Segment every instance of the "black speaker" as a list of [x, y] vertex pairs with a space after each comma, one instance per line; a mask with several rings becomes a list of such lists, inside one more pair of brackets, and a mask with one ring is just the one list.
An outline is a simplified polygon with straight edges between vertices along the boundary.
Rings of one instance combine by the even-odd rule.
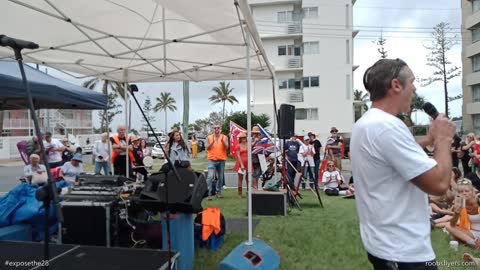
[[111, 203], [98, 203], [94, 206], [95, 202], [67, 202], [62, 202], [62, 210], [64, 217], [64, 221], [61, 225], [62, 243], [69, 244], [77, 244], [95, 246], [114, 246], [117, 239], [118, 208], [113, 206]]
[[124, 182], [129, 181], [135, 181], [135, 179], [131, 179], [123, 176], [111, 175], [91, 175], [85, 174], [77, 177], [77, 181], [79, 186], [122, 186]]
[[150, 176], [140, 197], [140, 203], [146, 208], [150, 210], [165, 211], [167, 205], [166, 195], [167, 183], [168, 185], [168, 210], [173, 212], [192, 213], [197, 213], [203, 210], [201, 203], [208, 189], [207, 186], [206, 179], [203, 173], [194, 171], [188, 168], [182, 168], [176, 167], [179, 176], [178, 180], [171, 169], [167, 174], [161, 172]]
[[278, 114], [279, 114], [278, 133], [279, 138], [289, 138], [293, 136], [294, 136], [295, 131], [295, 106], [287, 104], [281, 104]]

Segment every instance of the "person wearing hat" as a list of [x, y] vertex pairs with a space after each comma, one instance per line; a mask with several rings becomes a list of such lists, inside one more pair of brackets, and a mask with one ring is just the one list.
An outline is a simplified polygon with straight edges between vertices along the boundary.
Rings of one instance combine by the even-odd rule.
[[236, 162], [233, 171], [238, 173], [238, 183], [237, 188], [239, 197], [242, 198], [243, 194], [242, 192], [243, 182], [244, 177], [248, 185], [248, 172], [247, 168], [248, 162], [248, 154], [247, 137], [246, 133], [243, 132], [238, 135], [238, 145], [235, 150], [236, 154]]
[[46, 160], [48, 162], [50, 169], [62, 166], [62, 153], [65, 149], [64, 145], [57, 139], [56, 138], [52, 138], [52, 133], [50, 132], [46, 132], [45, 134], [43, 143], [45, 148], [46, 154], [47, 155]]
[[41, 164], [40, 163], [40, 156], [36, 154], [31, 154], [29, 158], [30, 160], [30, 164], [26, 165], [24, 168], [24, 180], [31, 178], [34, 173], [40, 174], [45, 173], [46, 173], [46, 169], [45, 165]]
[[222, 198], [221, 192], [223, 184], [224, 178], [224, 172], [225, 162], [227, 158], [228, 140], [227, 136], [221, 133], [220, 125], [214, 125], [213, 128], [214, 131], [213, 134], [208, 135], [206, 142], [206, 147], [208, 159], [208, 175], [207, 179], [208, 189], [208, 200], [211, 200], [212, 192], [212, 184], [215, 174], [217, 175], [216, 194], [217, 198]]
[[[310, 188], [314, 188], [313, 184], [317, 184], [316, 179], [316, 177], [314, 177], [314, 161], [313, 157], [315, 153], [314, 145], [310, 144], [310, 139], [308, 135], [307, 135], [303, 138], [305, 143], [300, 146], [299, 155], [300, 153], [301, 159], [302, 157], [301, 164], [302, 168], [306, 167], [309, 170], [305, 172], [310, 180]], [[303, 182], [301, 187], [305, 188], [305, 182]]]
[[[252, 189], [254, 190], [258, 189], [258, 180], [262, 175], [262, 171], [259, 158], [258, 155], [260, 154], [252, 154], [252, 164], [253, 168], [252, 175]], [[252, 135], [252, 149], [258, 143], [262, 140], [263, 136], [261, 135], [260, 130], [258, 126], [254, 126], [251, 131]]]
[[343, 142], [343, 138], [341, 138], [338, 134], [338, 130], [336, 127], [332, 127], [330, 131], [331, 136], [327, 139], [326, 148], [328, 152], [327, 159], [335, 162], [336, 167], [339, 171], [341, 174], [342, 168], [342, 162], [341, 151]]
[[321, 159], [320, 157], [322, 146], [321, 142], [317, 139], [315, 134], [313, 132], [309, 132], [308, 134], [309, 138], [309, 141], [314, 147], [315, 152], [313, 157], [315, 165], [314, 170], [314, 175], [315, 179], [317, 182], [318, 184], [318, 178], [320, 163]]
[[63, 177], [64, 180], [74, 184], [76, 183], [76, 179], [79, 175], [84, 173], [82, 163], [82, 154], [80, 153], [75, 153], [70, 161], [66, 162], [61, 168], [60, 173], [60, 177]]
[[146, 180], [148, 172], [145, 167], [143, 161], [144, 156], [143, 154], [143, 150], [140, 144], [141, 140], [141, 138], [140, 138], [135, 135], [131, 135], [130, 137], [131, 143], [130, 147], [132, 153], [134, 157], [134, 159], [132, 163], [133, 165], [132, 170], [133, 168], [133, 173], [137, 178], [138, 179], [138, 174], [139, 174], [143, 175], [141, 179]]

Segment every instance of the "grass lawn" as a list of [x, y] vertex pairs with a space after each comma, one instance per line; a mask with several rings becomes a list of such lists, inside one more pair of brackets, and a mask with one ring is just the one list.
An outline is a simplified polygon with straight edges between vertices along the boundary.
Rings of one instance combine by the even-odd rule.
[[[359, 229], [355, 206], [355, 200], [349, 200], [336, 197], [328, 197], [322, 193], [322, 198], [325, 208], [320, 208], [318, 202], [310, 191], [305, 191], [301, 194], [305, 197], [300, 202], [303, 212], [296, 208], [291, 209], [287, 217], [277, 217], [253, 216], [260, 221], [254, 232], [253, 236], [264, 241], [274, 249], [281, 257], [280, 269], [313, 269], [317, 270], [326, 269], [372, 269], [369, 263], [359, 235]], [[207, 270], [216, 269], [225, 256], [229, 254], [234, 247], [248, 239], [247, 231], [243, 234], [230, 234], [227, 227], [227, 233], [225, 237], [225, 243], [222, 248], [214, 252], [198, 248], [195, 253], [195, 269], [203, 269]], [[438, 229], [432, 233], [432, 243], [439, 262], [462, 263], [462, 253], [467, 252], [480, 257], [480, 253], [463, 246], [456, 252], [449, 247], [449, 236]], [[230, 189], [224, 191], [225, 198], [211, 201], [204, 200], [203, 207], [219, 207], [226, 218], [237, 217], [246, 217], [246, 199], [239, 199], [236, 194], [236, 190]], [[439, 269], [465, 269], [465, 266], [440, 266]]]

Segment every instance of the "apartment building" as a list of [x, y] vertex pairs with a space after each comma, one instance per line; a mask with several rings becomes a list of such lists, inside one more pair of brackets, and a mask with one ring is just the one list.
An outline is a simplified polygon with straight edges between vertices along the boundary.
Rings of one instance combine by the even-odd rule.
[[[356, 0], [250, 0], [252, 13], [269, 59], [275, 68], [276, 72], [275, 92], [277, 99], [277, 108], [283, 103], [295, 105], [295, 133], [299, 135], [305, 135], [310, 131], [315, 132], [322, 141], [329, 135], [330, 127], [335, 126], [342, 133], [347, 136], [351, 131], [354, 121], [353, 88], [353, 72], [357, 68], [353, 63], [353, 39], [358, 32], [352, 29], [353, 19], [353, 6]], [[254, 81], [252, 95], [252, 112], [257, 113], [265, 113], [273, 119], [272, 81]]]
[[[92, 110], [53, 110], [55, 109], [46, 110], [43, 109], [38, 111], [38, 117], [40, 128], [43, 130], [49, 130], [59, 135], [68, 134], [78, 135], [81, 134], [93, 134]], [[4, 112], [2, 136], [32, 136], [34, 131], [34, 125], [30, 114], [28, 110], [8, 110]]]
[[476, 134], [480, 134], [480, 41], [480, 0], [461, 0], [462, 18], [462, 64], [463, 76], [462, 80], [463, 94], [463, 106], [462, 110], [463, 122], [463, 133], [473, 132]]

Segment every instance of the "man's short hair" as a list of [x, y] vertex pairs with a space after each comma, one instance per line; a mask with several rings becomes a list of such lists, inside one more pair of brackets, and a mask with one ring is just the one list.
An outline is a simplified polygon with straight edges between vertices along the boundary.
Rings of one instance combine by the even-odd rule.
[[126, 129], [126, 126], [124, 125], [118, 125], [117, 127], [117, 131], [121, 129]]
[[391, 81], [394, 79], [398, 79], [403, 86], [407, 79], [407, 77], [404, 71], [404, 67], [408, 65], [402, 60], [397, 58], [398, 59], [382, 59], [378, 61], [372, 66], [367, 69], [365, 73], [363, 78], [363, 82], [365, 89], [369, 92], [371, 101], [379, 100], [385, 97], [388, 91], [391, 87]]

